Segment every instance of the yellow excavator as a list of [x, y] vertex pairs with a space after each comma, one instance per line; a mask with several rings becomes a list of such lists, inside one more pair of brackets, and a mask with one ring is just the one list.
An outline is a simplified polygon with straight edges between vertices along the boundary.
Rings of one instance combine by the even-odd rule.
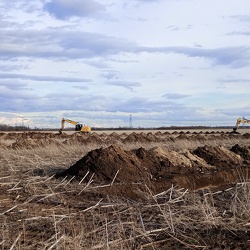
[[235, 126], [233, 129], [233, 132], [236, 132], [238, 128], [241, 123], [250, 124], [250, 120], [247, 119], [243, 117], [244, 118], [239, 117], [241, 118], [238, 118]]
[[61, 123], [61, 130], [60, 128], [59, 133], [62, 133], [63, 129], [64, 131], [64, 126], [65, 122], [75, 125], [75, 131], [77, 131], [83, 133], [90, 133], [91, 131], [91, 127], [89, 126], [83, 125], [78, 122], [68, 119], [62, 118]]

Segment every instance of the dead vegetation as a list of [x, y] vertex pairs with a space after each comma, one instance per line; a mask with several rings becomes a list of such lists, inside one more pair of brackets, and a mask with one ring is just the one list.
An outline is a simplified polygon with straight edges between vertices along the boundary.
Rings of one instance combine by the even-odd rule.
[[[141, 249], [248, 249], [250, 242], [250, 184], [248, 171], [242, 171], [249, 167], [249, 139], [246, 135], [214, 134], [209, 135], [188, 133], [180, 138], [176, 135], [158, 134], [141, 141], [138, 135], [129, 136], [129, 143], [126, 135], [101, 135], [88, 136], [29, 135], [7, 135], [3, 133], [0, 138], [1, 147], [0, 162], [0, 243], [1, 249]], [[181, 186], [188, 169], [200, 169], [192, 174], [198, 179], [203, 179], [204, 186], [192, 191], [193, 187]], [[223, 185], [209, 186], [209, 177], [204, 182], [204, 176], [218, 172], [220, 165], [223, 170], [223, 177], [217, 179], [216, 184], [223, 179], [230, 180]], [[141, 176], [131, 172], [135, 179], [122, 180], [122, 171], [133, 167], [150, 169], [151, 177], [140, 170]], [[168, 178], [168, 185], [162, 185], [162, 180], [167, 173], [162, 170], [173, 167], [171, 171], [184, 170], [183, 177]], [[78, 174], [65, 175], [55, 179], [55, 175], [67, 170], [74, 166], [78, 166]], [[235, 170], [236, 177], [233, 182], [230, 174], [226, 174], [232, 166]], [[159, 162], [169, 162], [164, 168], [154, 170], [154, 166], [159, 166]], [[152, 183], [146, 181], [147, 178], [159, 182], [156, 189]], [[113, 166], [109, 177], [105, 171]], [[192, 184], [196, 179], [192, 178], [187, 183]], [[83, 161], [83, 165], [76, 164], [79, 160]], [[217, 178], [210, 176], [210, 182]], [[97, 178], [98, 173], [103, 179]], [[101, 170], [105, 175], [101, 176]], [[148, 163], [152, 165], [142, 165]]]

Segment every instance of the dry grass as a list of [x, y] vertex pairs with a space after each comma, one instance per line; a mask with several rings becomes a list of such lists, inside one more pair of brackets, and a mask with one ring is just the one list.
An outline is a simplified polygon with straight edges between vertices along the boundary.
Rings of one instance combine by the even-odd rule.
[[[150, 189], [141, 184], [143, 190], [142, 199], [138, 201], [111, 196], [106, 193], [106, 187], [100, 187], [95, 183], [77, 182], [73, 179], [55, 180], [52, 175], [60, 169], [67, 168], [90, 150], [96, 148], [96, 145], [83, 146], [79, 144], [56, 147], [54, 146], [41, 147], [30, 150], [21, 149], [15, 150], [1, 150], [0, 162], [0, 249], [59, 249], [67, 249], [71, 250], [88, 249], [193, 249], [222, 249], [228, 245], [233, 248], [239, 245], [242, 249], [250, 243], [249, 231], [250, 227], [250, 182], [245, 180], [223, 191], [217, 191], [205, 190], [194, 192], [173, 187], [160, 194], [152, 194]], [[185, 148], [198, 146], [186, 141], [172, 147]], [[127, 149], [135, 148], [139, 145], [127, 145]], [[115, 181], [111, 183], [113, 189], [117, 185]], [[237, 243], [236, 239], [240, 239], [240, 243]], [[215, 145], [220, 141], [214, 141]]]

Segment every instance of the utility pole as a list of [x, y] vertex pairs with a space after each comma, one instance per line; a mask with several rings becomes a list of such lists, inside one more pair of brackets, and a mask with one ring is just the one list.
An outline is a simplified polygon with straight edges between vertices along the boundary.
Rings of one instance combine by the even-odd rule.
[[130, 130], [131, 129], [133, 128], [132, 121], [132, 115], [130, 115], [129, 126]]

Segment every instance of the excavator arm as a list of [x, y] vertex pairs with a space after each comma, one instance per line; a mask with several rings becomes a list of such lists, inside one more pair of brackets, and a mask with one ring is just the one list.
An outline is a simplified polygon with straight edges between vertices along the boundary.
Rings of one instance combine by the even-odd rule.
[[62, 118], [61, 125], [61, 130], [65, 129], [64, 128], [64, 126], [65, 122], [72, 123], [70, 124], [77, 125], [78, 123], [78, 122], [68, 119]]
[[241, 117], [237, 119], [235, 127], [233, 128], [233, 132], [236, 132], [238, 128], [241, 123], [250, 124], [250, 120], [249, 120], [245, 118], [241, 118]]

